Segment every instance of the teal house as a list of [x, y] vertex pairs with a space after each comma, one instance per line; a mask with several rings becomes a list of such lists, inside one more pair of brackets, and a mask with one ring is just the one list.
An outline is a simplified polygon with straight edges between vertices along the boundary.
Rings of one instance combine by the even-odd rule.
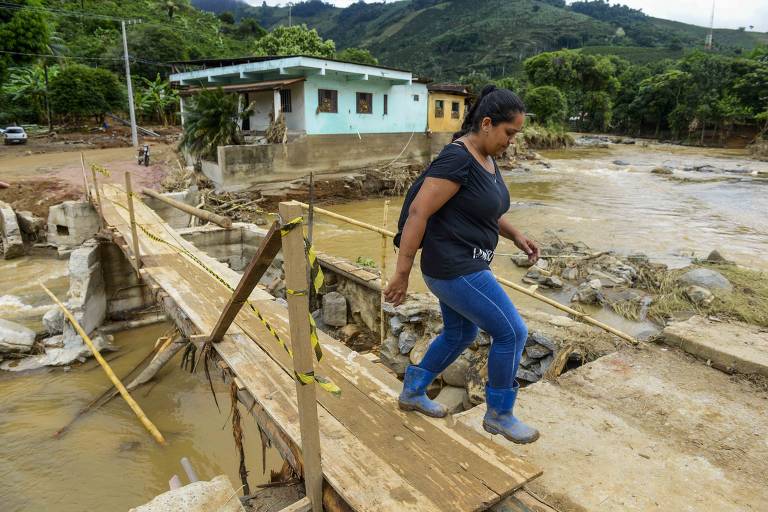
[[289, 135], [342, 135], [424, 133], [427, 129], [428, 92], [426, 81], [420, 81], [407, 71], [380, 66], [365, 65], [309, 56], [287, 56], [283, 57], [254, 57], [192, 61], [176, 64], [177, 70], [169, 77], [181, 94], [181, 109], [183, 113], [185, 99], [205, 88], [218, 87], [239, 95], [243, 106], [252, 105], [253, 114], [243, 122], [242, 130], [256, 134], [265, 131], [278, 116], [283, 115]]

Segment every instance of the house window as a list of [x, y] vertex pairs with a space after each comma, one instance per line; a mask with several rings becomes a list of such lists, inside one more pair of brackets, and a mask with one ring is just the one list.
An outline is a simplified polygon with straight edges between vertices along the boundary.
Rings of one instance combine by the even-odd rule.
[[460, 106], [459, 102], [452, 102], [451, 113], [451, 118], [454, 119], [459, 119]]
[[372, 103], [372, 93], [363, 93], [357, 92], [357, 107], [356, 112], [360, 114], [373, 114]]
[[338, 91], [334, 90], [318, 89], [318, 112], [334, 113], [338, 113]]
[[413, 100], [414, 102], [418, 102], [419, 100], [419, 96], [418, 94], [414, 94], [413, 96]]
[[289, 113], [292, 112], [291, 91], [290, 89], [281, 89], [280, 92], [281, 112]]
[[438, 118], [442, 118], [444, 115], [444, 101], [442, 100], [435, 100], [435, 117]]
[[383, 96], [383, 114], [386, 115], [388, 114], [388, 96], [389, 95], [385, 94]]

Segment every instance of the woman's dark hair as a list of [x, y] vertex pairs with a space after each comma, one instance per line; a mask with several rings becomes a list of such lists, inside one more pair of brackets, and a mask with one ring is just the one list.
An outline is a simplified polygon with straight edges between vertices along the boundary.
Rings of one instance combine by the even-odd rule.
[[481, 121], [488, 116], [494, 126], [502, 122], [511, 122], [517, 115], [525, 112], [525, 106], [522, 100], [514, 93], [507, 89], [500, 89], [493, 85], [486, 85], [479, 96], [466, 114], [460, 130], [453, 135], [453, 140], [465, 135], [470, 132], [479, 132]]

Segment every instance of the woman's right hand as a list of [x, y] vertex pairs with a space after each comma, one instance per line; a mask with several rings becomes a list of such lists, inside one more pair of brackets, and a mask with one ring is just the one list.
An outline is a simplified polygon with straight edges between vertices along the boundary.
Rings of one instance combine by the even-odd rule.
[[385, 301], [391, 303], [396, 306], [402, 303], [406, 296], [408, 285], [409, 276], [397, 273], [393, 276], [384, 292]]

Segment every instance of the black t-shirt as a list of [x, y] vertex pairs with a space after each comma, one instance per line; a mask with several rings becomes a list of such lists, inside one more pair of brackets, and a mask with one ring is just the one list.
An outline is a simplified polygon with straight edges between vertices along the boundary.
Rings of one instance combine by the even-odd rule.
[[453, 196], [428, 220], [422, 244], [421, 269], [423, 274], [438, 279], [449, 279], [489, 269], [499, 237], [498, 219], [509, 209], [510, 199], [508, 191], [496, 164], [494, 174], [488, 173], [459, 140], [447, 145], [414, 184], [407, 194], [401, 217], [403, 225], [409, 207], [426, 177], [448, 179], [461, 185], [459, 191]]

